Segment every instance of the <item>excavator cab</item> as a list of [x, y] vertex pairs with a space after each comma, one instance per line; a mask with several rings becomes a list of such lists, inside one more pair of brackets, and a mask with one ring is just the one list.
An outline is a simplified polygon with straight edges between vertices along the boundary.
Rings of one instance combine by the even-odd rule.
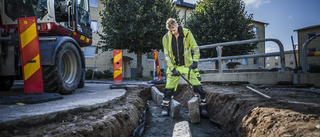
[[92, 34], [91, 25], [91, 16], [89, 12], [89, 4], [88, 0], [1, 0], [1, 28], [4, 28], [5, 25], [8, 33], [10, 29], [15, 28], [17, 23], [17, 18], [36, 16], [37, 20], [37, 25], [38, 31], [40, 36], [71, 36], [77, 41], [80, 46], [86, 46], [91, 45]]

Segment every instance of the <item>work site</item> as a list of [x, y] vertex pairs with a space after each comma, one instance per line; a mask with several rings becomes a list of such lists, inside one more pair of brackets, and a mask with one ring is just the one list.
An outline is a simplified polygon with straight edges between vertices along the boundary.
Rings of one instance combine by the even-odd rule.
[[[280, 38], [265, 38], [269, 23], [253, 20], [253, 14], [248, 14], [246, 10], [255, 11], [250, 9], [251, 3], [245, 0], [175, 0], [151, 1], [147, 0], [133, 1], [105, 0], [0, 0], [0, 137], [68, 137], [72, 136], [81, 137], [95, 136], [108, 137], [258, 137], [262, 136], [283, 137], [320, 137], [320, 73], [319, 48], [320, 25], [312, 25], [296, 28], [297, 39], [291, 35], [290, 46]], [[275, 46], [277, 50], [270, 52], [270, 45]], [[265, 3], [281, 5], [281, 3], [273, 1]], [[298, 4], [294, 0], [293, 5]]]

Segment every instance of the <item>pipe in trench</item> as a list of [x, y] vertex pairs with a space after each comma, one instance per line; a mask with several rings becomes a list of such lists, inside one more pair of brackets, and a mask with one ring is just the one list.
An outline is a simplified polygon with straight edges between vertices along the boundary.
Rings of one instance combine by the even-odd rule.
[[268, 99], [271, 99], [271, 97], [258, 91], [259, 90], [256, 90], [248, 86], [245, 87], [256, 93]]

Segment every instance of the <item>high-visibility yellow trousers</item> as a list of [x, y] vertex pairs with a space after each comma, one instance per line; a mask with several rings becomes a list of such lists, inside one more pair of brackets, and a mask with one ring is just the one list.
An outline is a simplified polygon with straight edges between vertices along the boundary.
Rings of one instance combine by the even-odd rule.
[[[176, 91], [176, 87], [177, 88], [180, 76], [172, 76], [172, 72], [168, 69], [167, 68], [166, 87], [164, 88], [169, 89], [174, 89], [174, 91]], [[189, 82], [193, 85], [191, 86], [196, 86], [201, 85], [200, 81], [197, 78], [196, 73], [195, 75], [194, 71], [190, 71], [190, 77]], [[188, 74], [189, 68], [185, 66], [177, 66], [176, 69], [178, 71], [188, 79]]]

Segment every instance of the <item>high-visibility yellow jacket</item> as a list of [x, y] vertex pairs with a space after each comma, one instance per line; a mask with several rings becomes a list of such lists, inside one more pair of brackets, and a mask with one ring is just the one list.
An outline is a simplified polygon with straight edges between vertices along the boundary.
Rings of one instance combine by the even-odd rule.
[[[185, 66], [188, 67], [192, 64], [193, 61], [198, 62], [200, 57], [200, 51], [198, 46], [190, 30], [185, 28], [183, 28], [183, 33], [185, 37], [183, 38], [184, 52], [184, 58]], [[172, 51], [172, 35], [169, 30], [168, 33], [165, 34], [162, 40], [163, 44], [164, 54], [165, 54], [165, 58], [167, 62], [168, 69], [171, 71], [175, 68], [176, 68], [175, 58]], [[191, 52], [191, 50], [193, 53], [193, 58]]]

